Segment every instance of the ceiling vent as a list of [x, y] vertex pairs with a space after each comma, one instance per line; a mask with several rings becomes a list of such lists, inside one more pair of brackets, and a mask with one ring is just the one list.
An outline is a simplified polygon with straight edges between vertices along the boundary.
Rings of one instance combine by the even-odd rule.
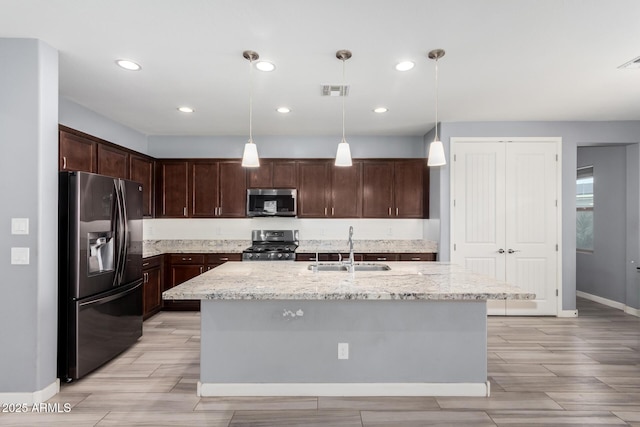
[[350, 87], [349, 85], [322, 85], [322, 96], [348, 96]]

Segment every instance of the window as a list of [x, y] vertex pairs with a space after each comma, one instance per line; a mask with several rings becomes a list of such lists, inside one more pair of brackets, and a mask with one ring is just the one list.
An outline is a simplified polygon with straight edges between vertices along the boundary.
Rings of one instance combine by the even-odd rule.
[[577, 251], [586, 252], [593, 252], [594, 230], [594, 217], [593, 213], [594, 207], [594, 185], [593, 166], [578, 168], [576, 186], [577, 190], [576, 197], [576, 247]]

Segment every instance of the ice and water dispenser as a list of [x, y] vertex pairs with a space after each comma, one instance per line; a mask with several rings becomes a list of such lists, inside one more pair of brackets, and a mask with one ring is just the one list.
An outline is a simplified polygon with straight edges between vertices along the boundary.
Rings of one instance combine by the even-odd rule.
[[114, 270], [114, 237], [111, 232], [101, 232], [95, 233], [88, 233], [88, 239], [89, 249], [88, 253], [89, 261], [88, 263], [89, 275], [102, 274], [100, 273], [109, 272]]

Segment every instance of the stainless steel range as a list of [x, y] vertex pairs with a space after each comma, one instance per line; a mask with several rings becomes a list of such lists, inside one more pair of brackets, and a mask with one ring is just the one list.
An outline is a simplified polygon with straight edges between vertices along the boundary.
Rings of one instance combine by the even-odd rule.
[[299, 243], [298, 230], [252, 230], [252, 246], [244, 250], [242, 258], [243, 261], [295, 261], [295, 251]]

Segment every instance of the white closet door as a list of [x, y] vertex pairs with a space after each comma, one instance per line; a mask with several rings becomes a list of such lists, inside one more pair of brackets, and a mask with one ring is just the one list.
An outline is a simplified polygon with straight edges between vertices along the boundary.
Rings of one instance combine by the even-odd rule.
[[454, 199], [455, 249], [452, 261], [462, 265], [474, 272], [505, 280], [505, 255], [499, 251], [505, 251], [505, 186], [504, 175], [505, 155], [503, 143], [460, 143], [455, 146], [456, 154], [453, 165], [455, 177]]
[[534, 143], [506, 143], [506, 255], [506, 275], [507, 281], [536, 294], [536, 299], [529, 301], [510, 300], [506, 302], [506, 315], [557, 315], [557, 241], [557, 163], [556, 159], [557, 149], [555, 143], [536, 142]]
[[488, 315], [555, 315], [557, 311], [557, 225], [558, 219], [556, 203], [557, 179], [556, 142], [456, 142], [453, 148], [454, 160], [452, 165], [453, 181], [452, 238], [453, 249], [451, 258], [453, 262], [463, 265], [476, 273], [488, 275], [518, 286], [537, 295], [537, 299], [530, 301], [488, 300]]

